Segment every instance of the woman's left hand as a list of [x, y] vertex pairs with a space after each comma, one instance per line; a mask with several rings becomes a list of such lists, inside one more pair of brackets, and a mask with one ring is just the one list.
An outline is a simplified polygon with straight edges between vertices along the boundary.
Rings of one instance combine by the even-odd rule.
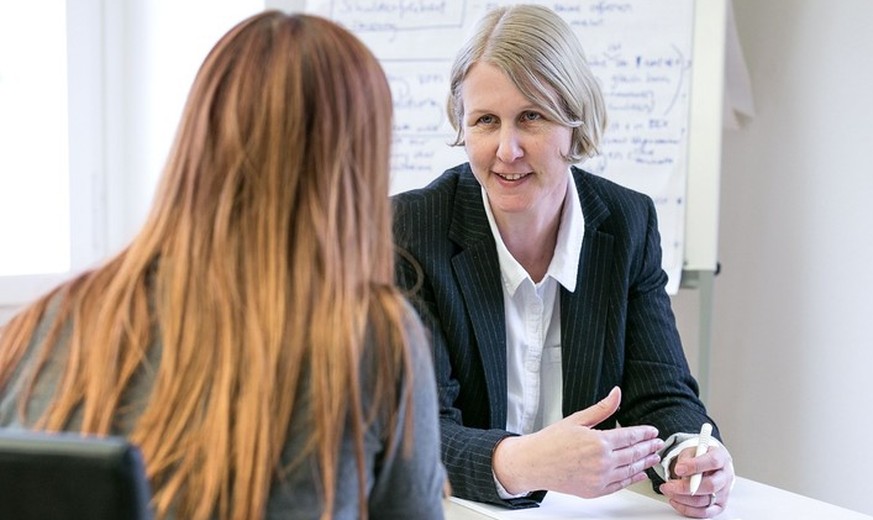
[[[722, 445], [712, 447], [703, 455], [695, 457], [695, 448], [687, 448], [677, 456], [672, 472], [674, 478], [661, 485], [659, 489], [669, 500], [670, 505], [684, 516], [698, 518], [711, 518], [721, 513], [726, 507], [735, 477], [732, 460], [727, 450]], [[690, 493], [690, 477], [698, 473], [702, 474], [701, 482], [695, 494]]]

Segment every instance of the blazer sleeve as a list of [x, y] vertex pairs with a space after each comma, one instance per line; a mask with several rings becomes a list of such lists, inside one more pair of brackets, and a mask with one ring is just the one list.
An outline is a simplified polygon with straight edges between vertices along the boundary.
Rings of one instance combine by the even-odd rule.
[[[620, 378], [623, 394], [623, 402], [617, 418], [622, 425], [650, 424], [658, 428], [661, 436], [665, 438], [675, 433], [696, 433], [704, 422], [716, 423], [708, 415], [698, 395], [698, 384], [691, 374], [678, 332], [669, 297], [665, 289], [667, 278], [661, 263], [661, 247], [655, 208], [651, 200], [645, 196], [641, 213], [644, 217], [645, 226], [640, 245], [631, 249], [631, 259], [627, 273], [629, 280], [625, 311], [626, 323], [624, 328], [623, 359], [614, 359], [614, 366], [624, 366]], [[663, 481], [653, 470], [649, 474], [656, 486]], [[719, 437], [718, 431], [714, 428], [714, 436]]]

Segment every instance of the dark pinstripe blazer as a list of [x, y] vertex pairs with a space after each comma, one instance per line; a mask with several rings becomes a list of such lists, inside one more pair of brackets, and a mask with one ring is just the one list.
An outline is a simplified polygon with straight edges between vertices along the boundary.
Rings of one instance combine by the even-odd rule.
[[[519, 507], [535, 505], [545, 493], [505, 502], [497, 495], [491, 469], [491, 454], [497, 442], [510, 434], [505, 431], [507, 400], [505, 320], [498, 256], [482, 201], [480, 188], [467, 163], [445, 172], [427, 187], [394, 196], [394, 231], [399, 254], [397, 263], [398, 283], [405, 288], [433, 337], [434, 361], [440, 401], [442, 453], [455, 496]], [[586, 224], [575, 291], [560, 290], [563, 391], [563, 412], [565, 416], [594, 404], [618, 384], [623, 390], [622, 406], [615, 416], [598, 427], [613, 428], [617, 421], [623, 425], [652, 424], [666, 437], [675, 432], [696, 432], [707, 418], [683, 351], [665, 286], [667, 278], [661, 266], [660, 242], [654, 205], [649, 197], [578, 169], [572, 168]]]

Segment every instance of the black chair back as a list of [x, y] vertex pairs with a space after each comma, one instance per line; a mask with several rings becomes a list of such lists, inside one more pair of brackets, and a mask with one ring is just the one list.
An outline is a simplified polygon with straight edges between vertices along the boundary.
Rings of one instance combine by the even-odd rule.
[[0, 519], [32, 520], [151, 520], [150, 491], [141, 455], [138, 449], [125, 439], [113, 437], [105, 438], [87, 437], [69, 433], [55, 434], [0, 429]]

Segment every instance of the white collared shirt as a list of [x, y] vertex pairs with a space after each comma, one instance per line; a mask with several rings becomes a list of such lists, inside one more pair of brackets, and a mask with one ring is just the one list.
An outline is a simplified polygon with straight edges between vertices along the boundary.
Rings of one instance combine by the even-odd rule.
[[496, 243], [504, 298], [507, 351], [507, 431], [520, 434], [531, 433], [562, 419], [562, 388], [559, 284], [569, 291], [575, 290], [584, 231], [584, 219], [575, 183], [568, 168], [568, 180], [554, 254], [544, 278], [538, 283], [534, 283], [530, 276], [506, 248], [496, 224], [486, 192], [483, 187], [482, 196], [490, 227]]

